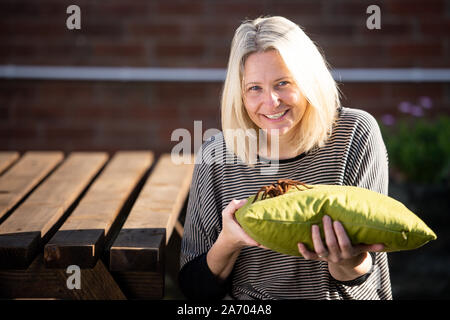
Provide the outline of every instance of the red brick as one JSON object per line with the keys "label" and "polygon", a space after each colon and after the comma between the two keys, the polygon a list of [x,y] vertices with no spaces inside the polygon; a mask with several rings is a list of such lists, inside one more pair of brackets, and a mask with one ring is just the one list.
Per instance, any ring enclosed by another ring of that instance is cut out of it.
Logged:
{"label": "red brick", "polygon": [[450,27],[450,21],[448,18],[444,20],[430,21],[424,21],[420,22],[420,30],[423,34],[426,37],[433,36],[438,37],[443,37],[448,38]]}
{"label": "red brick", "polygon": [[202,54],[206,51],[206,47],[202,44],[163,44],[161,45],[157,45],[155,51],[158,56],[167,57],[176,57],[183,56],[188,57],[197,56]]}
{"label": "red brick", "polygon": [[386,50],[382,45],[376,44],[368,44],[364,45],[354,44],[337,44],[335,45],[327,45],[322,48],[326,58],[334,68],[353,67],[366,67],[377,66],[383,67],[383,63],[386,59]]}
{"label": "red brick", "polygon": [[200,15],[204,13],[204,1],[177,0],[172,0],[170,1],[158,1],[156,8],[157,14],[172,15]]}
{"label": "red brick", "polygon": [[334,53],[340,55],[353,57],[361,56],[368,57],[384,55],[385,50],[383,45],[379,44],[366,44],[362,45],[358,44],[351,44],[347,45],[344,44],[340,45],[332,45],[324,50],[329,50]]}
{"label": "red brick", "polygon": [[37,138],[38,134],[38,128],[36,122],[26,121],[15,121],[15,122],[1,128],[0,134],[2,137],[6,137],[13,140],[18,139],[33,139]]}
{"label": "red brick", "polygon": [[220,123],[221,114],[220,103],[216,103],[218,104],[195,106],[190,106],[182,110],[186,118],[192,119],[192,121],[206,121]]}
{"label": "red brick", "polygon": [[104,56],[118,56],[133,57],[145,55],[146,51],[145,47],[141,44],[126,44],[122,43],[114,44],[105,43],[101,44],[96,44],[93,51],[93,55]]}
{"label": "red brick", "polygon": [[279,15],[283,16],[292,15],[298,15],[311,17],[312,16],[321,16],[323,9],[323,1],[316,0],[304,1],[278,0],[280,1],[271,1],[266,4],[266,12],[272,15]]}
{"label": "red brick", "polygon": [[383,38],[402,37],[403,41],[406,38],[413,38],[413,28],[409,22],[396,23],[384,22],[381,17],[381,29],[368,29],[364,23],[358,30],[366,39],[372,41],[379,40]]}
{"label": "red brick", "polygon": [[173,105],[163,104],[159,104],[157,105],[131,105],[126,109],[126,113],[129,118],[135,119],[139,119],[142,121],[148,120],[149,122],[157,120],[163,120],[165,121],[169,119],[176,118],[180,117],[179,107]]}
{"label": "red brick", "polygon": [[[95,42],[95,38],[93,39],[92,37],[96,37],[107,38],[114,37],[117,41],[117,37],[124,35],[123,26],[119,21],[108,21],[93,19],[92,21],[86,20],[82,20],[81,25],[81,29],[77,30],[77,34],[85,36],[87,41],[91,42],[91,41]],[[65,28],[65,31],[68,36],[74,35],[74,32]]]}
{"label": "red brick", "polygon": [[188,100],[200,99],[204,99],[205,96],[208,96],[212,89],[217,94],[218,85],[214,83],[188,83],[190,82],[185,83],[181,82],[182,83],[159,83],[155,89],[155,93],[160,102],[171,101],[179,101],[181,100],[184,104]]}
{"label": "red brick", "polygon": [[43,129],[43,134],[44,138],[49,140],[56,139],[61,139],[69,141],[73,139],[81,139],[79,138],[91,139],[95,137],[96,131],[92,125],[77,126],[73,125],[60,123],[57,124],[53,123],[46,123]]}
{"label": "red brick", "polygon": [[144,18],[149,16],[153,8],[152,3],[154,1],[133,1],[132,5],[130,2],[118,1],[112,1],[104,1],[96,2],[90,1],[84,6],[80,4],[81,11],[86,8],[86,13],[92,18],[102,18],[106,17],[109,19],[113,18],[116,19],[123,19],[129,17]]}
{"label": "red brick", "polygon": [[318,38],[316,37],[325,38],[330,38],[342,37],[347,39],[351,37],[355,34],[357,27],[356,25],[350,22],[348,23],[331,23],[324,23],[318,24],[317,23],[311,24],[307,24],[303,25],[305,33],[312,38]]}
{"label": "red brick", "polygon": [[439,43],[433,43],[429,44],[425,43],[420,43],[416,44],[412,43],[402,43],[398,44],[394,44],[389,47],[389,54],[395,57],[398,56],[406,57],[410,58],[413,57],[436,56],[442,56],[443,52],[443,46]]}
{"label": "red brick", "polygon": [[[35,18],[51,18],[56,16],[54,15],[66,16],[66,9],[71,3],[67,1],[49,0],[33,1],[27,0],[29,1],[7,0],[3,0],[0,4],[0,16],[10,17],[14,17],[18,19],[24,18],[28,20]],[[76,3],[82,8],[86,8],[87,4],[86,1],[80,0]]]}
{"label": "red brick", "polygon": [[378,5],[383,12],[383,3],[376,2],[372,1],[350,0],[344,1],[328,1],[328,8],[327,12],[328,16],[341,17],[347,16],[358,17],[363,17],[367,16],[366,9],[367,11],[367,7],[373,4]]}
{"label": "red brick", "polygon": [[67,109],[64,105],[46,104],[34,103],[32,102],[27,104],[16,104],[14,108],[14,119],[27,119],[52,121],[59,120],[63,119],[66,115]]}
{"label": "red brick", "polygon": [[215,16],[229,17],[234,16],[238,17],[240,20],[257,18],[258,16],[270,14],[266,8],[263,1],[255,0],[240,1],[238,0],[230,0],[226,1],[214,2],[210,4],[211,14]]}
{"label": "red brick", "polygon": [[[0,119],[4,121],[6,121],[10,120],[9,117],[10,119],[11,108],[0,100]],[[0,126],[1,128],[1,124]]]}
{"label": "red brick", "polygon": [[108,145],[124,146],[140,148],[145,147],[150,147],[159,141],[154,139],[157,135],[157,131],[159,127],[159,123],[143,122],[137,123],[133,123],[122,121],[115,121],[113,122],[104,122],[102,128],[98,136],[98,140]]}
{"label": "red brick", "polygon": [[218,45],[210,47],[210,53],[209,51],[210,57],[207,67],[214,68],[226,68],[229,58],[230,51],[230,47],[227,45],[228,46],[223,45]]}
{"label": "red brick", "polygon": [[70,59],[82,59],[88,57],[91,53],[90,47],[84,46],[78,46],[74,43],[69,43],[67,44],[54,42],[47,45],[41,44],[36,45],[32,45],[31,49],[35,50],[35,54],[33,54],[33,58],[38,60],[34,63],[22,63],[28,65],[32,64],[39,65],[70,65]]}
{"label": "red brick", "polygon": [[427,57],[421,57],[416,59],[415,63],[415,67],[430,68],[450,68],[450,59],[443,59],[440,57],[431,58]]}
{"label": "red brick", "polygon": [[86,103],[74,105],[68,113],[71,119],[80,120],[85,120],[93,122],[100,119],[123,119],[124,117],[123,107],[119,108],[115,106],[109,106],[101,104],[94,104],[87,102]]}
{"label": "red brick", "polygon": [[342,83],[339,87],[343,94],[343,98],[348,101],[357,100],[362,101],[375,99],[375,96],[377,100],[382,99],[385,91],[384,84],[380,83]]}
{"label": "red brick", "polygon": [[14,58],[18,56],[28,57],[32,57],[37,54],[37,50],[36,48],[26,44],[10,44],[6,45],[4,44],[0,44],[0,59],[4,59],[12,57]]}
{"label": "red brick", "polygon": [[53,104],[58,103],[67,105],[76,101],[80,101],[93,100],[95,93],[95,89],[93,83],[78,81],[34,81],[32,85],[36,94],[34,98],[41,103],[49,103]]}
{"label": "red brick", "polygon": [[8,37],[30,37],[47,38],[51,38],[60,37],[65,34],[66,29],[65,24],[59,23],[58,25],[57,21],[50,22],[48,21],[9,21],[7,22],[3,21],[0,25],[0,35]]}
{"label": "red brick", "polygon": [[40,7],[38,3],[30,3],[15,1],[4,1],[0,3],[0,16],[6,16],[25,17],[34,16],[39,9],[39,7]]}
{"label": "red brick", "polygon": [[402,101],[407,101],[412,103],[416,103],[419,97],[423,96],[427,96],[432,99],[434,104],[438,101],[442,101],[444,96],[444,84],[436,83],[419,83],[417,84],[413,83],[409,84],[405,83],[393,83],[387,86],[388,96],[390,100],[396,101],[395,106]]}
{"label": "red brick", "polygon": [[127,29],[128,31],[127,36],[130,34],[138,36],[148,36],[162,38],[178,36],[182,33],[181,25],[173,23],[162,22],[146,21],[140,22],[132,22],[128,25]]}
{"label": "red brick", "polygon": [[410,16],[415,14],[424,15],[430,15],[430,14],[443,16],[445,12],[445,0],[429,0],[425,1],[419,0],[391,0],[386,2],[386,6],[389,13],[397,14],[402,15],[406,15]]}

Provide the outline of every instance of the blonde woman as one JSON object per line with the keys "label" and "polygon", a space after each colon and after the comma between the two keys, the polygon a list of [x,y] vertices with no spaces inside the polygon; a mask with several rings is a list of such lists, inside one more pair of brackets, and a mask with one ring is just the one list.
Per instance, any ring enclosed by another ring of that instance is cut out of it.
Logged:
{"label": "blonde woman", "polygon": [[[323,223],[325,240],[321,238],[318,225],[311,227],[314,251],[309,251],[302,243],[297,244],[302,257],[284,255],[262,247],[245,233],[234,217],[234,212],[244,204],[247,197],[256,193],[259,188],[280,179],[291,179],[313,184],[354,185],[387,194],[388,182],[387,154],[376,120],[365,111],[341,107],[337,87],[320,52],[300,27],[283,17],[268,17],[242,23],[236,31],[233,39],[222,99],[222,133],[213,136],[203,144],[198,156],[208,160],[196,164],[191,188],[181,252],[179,285],[188,299],[222,299],[226,297],[241,299],[392,299],[387,257],[382,244],[369,245],[351,244],[341,223],[324,216]],[[249,132],[257,142],[257,147],[251,146],[251,139],[243,140],[241,133]],[[276,148],[267,147],[275,143]]]}

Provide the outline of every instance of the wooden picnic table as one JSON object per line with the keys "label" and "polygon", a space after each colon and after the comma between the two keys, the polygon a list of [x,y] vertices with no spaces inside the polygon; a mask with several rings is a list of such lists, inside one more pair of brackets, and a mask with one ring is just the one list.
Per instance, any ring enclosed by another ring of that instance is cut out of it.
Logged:
{"label": "wooden picnic table", "polygon": [[[120,151],[111,156],[104,152],[73,152],[66,155],[57,151],[30,151],[23,154],[0,151],[0,298],[113,299],[160,299],[164,297],[165,257],[165,248],[174,229],[183,231],[177,219],[186,204],[193,170],[193,164],[177,164],[172,161],[170,154],[163,154],[156,160],[153,151]],[[69,285],[74,276],[79,276],[79,288]]]}

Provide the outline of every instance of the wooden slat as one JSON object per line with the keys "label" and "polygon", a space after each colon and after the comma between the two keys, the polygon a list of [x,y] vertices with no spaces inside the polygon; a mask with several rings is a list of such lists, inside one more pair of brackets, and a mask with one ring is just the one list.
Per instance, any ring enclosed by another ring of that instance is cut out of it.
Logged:
{"label": "wooden slat", "polygon": [[151,271],[161,269],[160,265],[164,258],[164,248],[170,237],[179,214],[188,195],[194,164],[174,164],[169,154],[162,155],[142,190],[120,232],[110,249],[110,271]]}
{"label": "wooden slat", "polygon": [[163,299],[165,292],[165,279],[160,272],[149,272],[140,271],[136,272],[110,272],[128,299],[149,300]]}
{"label": "wooden slat", "polygon": [[15,161],[19,158],[19,152],[13,151],[4,151],[0,152],[0,176],[6,168],[7,168]]}
{"label": "wooden slat", "polygon": [[84,268],[91,268],[97,263],[98,257],[102,254],[103,245],[110,229],[127,200],[144,174],[150,167],[153,161],[153,153],[145,151],[123,151],[116,154],[102,173],[96,180],[73,212],[44,248],[44,259],[47,267],[65,268],[69,265],[74,264]]}
{"label": "wooden slat", "polygon": [[27,269],[18,269],[0,270],[0,299],[24,298],[29,299],[64,299],[87,300],[117,300],[126,299],[125,295],[100,259],[93,268],[80,269],[80,289],[69,289],[67,286],[67,280],[73,273],[66,273],[66,269],[52,269],[46,268],[43,262],[43,255],[39,254]]}
{"label": "wooden slat", "polygon": [[0,222],[3,220],[7,212],[12,208],[54,168],[57,164],[61,162],[64,156],[63,152],[27,152],[13,167],[0,177]]}
{"label": "wooden slat", "polygon": [[106,153],[95,152],[91,153],[76,152],[71,154],[63,164],[27,198],[15,212],[0,225],[0,268],[26,268],[35,256],[43,244],[43,238],[47,238],[51,234],[64,214],[88,185],[105,163],[108,157]]}

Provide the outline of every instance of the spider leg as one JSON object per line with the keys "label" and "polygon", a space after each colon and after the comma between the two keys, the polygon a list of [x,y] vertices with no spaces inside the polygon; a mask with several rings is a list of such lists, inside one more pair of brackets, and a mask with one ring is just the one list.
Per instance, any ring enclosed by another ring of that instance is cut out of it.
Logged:
{"label": "spider leg", "polygon": [[284,191],[281,185],[278,185],[276,189],[281,195],[282,193],[283,195]]}
{"label": "spider leg", "polygon": [[[268,187],[264,186],[260,188],[257,193],[252,203],[256,202],[258,199],[260,194],[268,189],[266,188]],[[263,195],[264,197],[264,194]]]}
{"label": "spider leg", "polygon": [[261,191],[258,191],[255,196],[252,202],[252,203],[256,202],[257,198],[258,199],[260,192]]}

